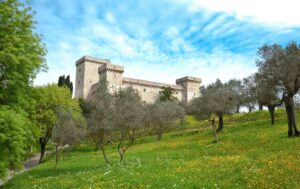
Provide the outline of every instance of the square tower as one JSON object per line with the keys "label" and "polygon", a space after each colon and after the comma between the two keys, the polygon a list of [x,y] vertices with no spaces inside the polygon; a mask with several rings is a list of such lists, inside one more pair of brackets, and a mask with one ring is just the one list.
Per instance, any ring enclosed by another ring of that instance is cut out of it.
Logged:
{"label": "square tower", "polygon": [[122,88],[123,80],[124,67],[119,65],[110,64],[106,64],[98,68],[99,77],[99,81],[103,81],[103,80],[107,82],[108,86],[110,92],[114,92],[118,90],[120,88]]}
{"label": "square tower", "polygon": [[76,61],[76,71],[75,92],[75,97],[77,98],[81,98],[86,99],[91,91],[91,87],[99,81],[98,68],[104,65],[110,64],[110,61],[106,59],[101,59],[95,58],[88,56],[83,56],[83,57]]}
{"label": "square tower", "polygon": [[187,76],[186,77],[180,78],[176,80],[176,84],[183,87],[182,97],[181,101],[186,104],[193,98],[195,97],[199,97],[200,93],[200,89],[201,79],[199,78]]}

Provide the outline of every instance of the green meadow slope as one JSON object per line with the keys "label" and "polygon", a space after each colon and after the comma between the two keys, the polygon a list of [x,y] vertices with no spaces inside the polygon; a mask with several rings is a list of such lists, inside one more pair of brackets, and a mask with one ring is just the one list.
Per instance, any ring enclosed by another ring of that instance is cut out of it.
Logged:
{"label": "green meadow slope", "polygon": [[71,152],[59,162],[58,169],[54,171],[54,158],[50,158],[44,163],[22,174],[18,175],[1,188],[112,188],[238,188],[300,188],[300,138],[287,138],[287,127],[284,110],[276,112],[277,117],[276,124],[271,127],[267,111],[260,111],[249,114],[237,114],[225,118],[225,130],[220,135],[220,143],[216,144],[212,143],[213,138],[210,127],[207,127],[207,122],[199,122],[191,116],[187,116],[184,124],[184,128],[165,135],[161,142],[156,142],[155,137],[151,136],[138,140],[135,145],[131,147],[126,155],[124,164],[118,165],[118,156],[115,145],[108,147],[108,153],[114,163],[113,167],[105,165],[102,154],[94,152],[91,148],[83,146]]}

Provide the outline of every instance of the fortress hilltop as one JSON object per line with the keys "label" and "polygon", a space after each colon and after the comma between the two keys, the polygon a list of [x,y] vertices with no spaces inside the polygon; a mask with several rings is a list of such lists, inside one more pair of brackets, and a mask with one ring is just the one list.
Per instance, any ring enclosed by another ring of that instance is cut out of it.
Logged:
{"label": "fortress hilltop", "polygon": [[105,59],[101,59],[88,56],[85,56],[76,61],[76,70],[75,93],[75,97],[79,98],[88,99],[92,94],[92,92],[96,85],[100,80],[104,80],[108,83],[109,91],[112,93],[120,88],[125,88],[130,86],[138,91],[143,101],[148,103],[152,103],[156,101],[159,97],[162,87],[170,87],[175,90],[174,96],[178,98],[182,102],[186,103],[195,97],[199,96],[200,90],[201,79],[199,78],[187,76],[176,80],[176,85],[162,83],[131,78],[123,77],[124,70],[124,66],[116,65],[112,64],[109,60]]}

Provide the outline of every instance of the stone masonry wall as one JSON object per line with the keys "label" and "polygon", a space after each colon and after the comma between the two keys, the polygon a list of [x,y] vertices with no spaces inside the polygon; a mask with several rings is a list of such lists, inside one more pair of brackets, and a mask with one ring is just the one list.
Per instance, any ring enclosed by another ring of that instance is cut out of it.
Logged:
{"label": "stone masonry wall", "polygon": [[99,81],[100,80],[104,80],[108,82],[109,89],[112,93],[116,91],[120,88],[132,87],[138,91],[143,101],[148,103],[152,103],[156,101],[159,97],[163,87],[170,87],[174,89],[174,96],[180,100],[186,103],[194,97],[199,96],[200,92],[200,87],[201,79],[193,77],[188,77],[181,78],[176,80],[176,85],[162,83],[143,80],[123,77],[124,67],[122,66],[111,64],[109,60],[103,59],[99,59],[87,56],[84,56],[76,62],[76,72],[75,93],[75,97],[80,98],[87,99],[93,94],[94,88]]}

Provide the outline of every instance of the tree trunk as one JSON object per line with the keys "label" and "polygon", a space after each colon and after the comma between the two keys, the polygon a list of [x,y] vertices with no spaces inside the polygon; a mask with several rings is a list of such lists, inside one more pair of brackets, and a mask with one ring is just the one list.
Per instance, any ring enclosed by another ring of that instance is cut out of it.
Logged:
{"label": "tree trunk", "polygon": [[236,113],[240,113],[240,105],[237,105]]}
{"label": "tree trunk", "polygon": [[41,163],[43,159],[45,154],[46,146],[47,143],[46,143],[44,138],[40,138],[39,141],[40,139],[40,156],[39,163]]}
{"label": "tree trunk", "polygon": [[55,164],[55,170],[57,168],[58,160],[59,157],[57,156],[59,155],[58,152],[58,143],[55,147],[55,157],[56,155]]}
{"label": "tree trunk", "polygon": [[263,110],[263,105],[259,103],[259,110]]}
{"label": "tree trunk", "polygon": [[157,130],[157,141],[161,141],[163,134],[163,128],[160,126]]}
{"label": "tree trunk", "polygon": [[214,138],[214,142],[217,143],[219,142],[218,134],[217,134],[215,122],[215,118],[214,117],[211,121],[212,125],[212,127]]}
{"label": "tree trunk", "polygon": [[123,161],[124,157],[124,151],[122,146],[123,144],[123,140],[119,143],[118,148],[118,150],[120,158],[120,163]]}
{"label": "tree trunk", "polygon": [[122,133],[121,136],[121,138],[120,142],[118,146],[118,150],[120,158],[120,163],[123,161],[124,157],[124,149],[123,145],[125,137],[125,133]]}
{"label": "tree trunk", "polygon": [[110,164],[110,162],[107,156],[103,145],[100,147],[103,155],[106,163],[109,164]]}
{"label": "tree trunk", "polygon": [[101,130],[100,133],[100,140],[98,146],[98,150],[100,147],[101,150],[106,163],[109,164],[110,164],[110,162],[106,154],[104,147],[104,130]]}
{"label": "tree trunk", "polygon": [[248,108],[248,113],[251,113],[252,111],[252,107],[250,105]]}
{"label": "tree trunk", "polygon": [[224,127],[223,120],[223,112],[218,112],[219,121],[218,126],[217,132],[219,132],[223,131],[223,125]]}
{"label": "tree trunk", "polygon": [[287,116],[288,122],[288,135],[289,137],[298,136],[300,135],[300,133],[297,128],[296,118],[295,116],[294,103],[293,96],[286,96],[284,99]]}
{"label": "tree trunk", "polygon": [[275,111],[275,107],[273,106],[268,106],[268,110],[270,114],[271,122],[272,125],[274,125],[275,121],[275,114],[274,116]]}

